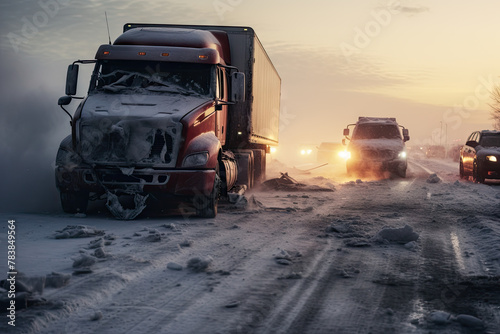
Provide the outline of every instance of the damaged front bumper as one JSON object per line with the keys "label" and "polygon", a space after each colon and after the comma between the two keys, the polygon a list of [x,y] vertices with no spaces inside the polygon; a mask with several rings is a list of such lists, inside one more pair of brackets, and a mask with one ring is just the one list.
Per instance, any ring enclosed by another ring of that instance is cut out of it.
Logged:
{"label": "damaged front bumper", "polygon": [[406,169],[407,164],[406,160],[402,160],[398,159],[399,160],[389,160],[391,161],[383,160],[349,160],[347,163],[349,169],[361,171],[365,170],[366,171],[397,171],[402,169]]}
{"label": "damaged front bumper", "polygon": [[121,191],[125,193],[165,194],[179,196],[209,195],[212,191],[215,179],[216,170],[204,169],[177,169],[133,168],[87,167],[77,167],[70,169],[63,166],[57,166],[55,172],[57,188],[62,192],[67,192],[86,191],[96,193],[104,193],[108,191]]}

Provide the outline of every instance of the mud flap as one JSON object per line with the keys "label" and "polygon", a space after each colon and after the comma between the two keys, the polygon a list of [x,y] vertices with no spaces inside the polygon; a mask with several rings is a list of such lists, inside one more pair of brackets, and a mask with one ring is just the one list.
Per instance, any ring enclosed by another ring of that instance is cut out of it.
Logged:
{"label": "mud flap", "polygon": [[146,207],[146,201],[149,195],[144,196],[138,193],[134,194],[134,199],[135,209],[125,209],[118,200],[118,196],[109,191],[107,193],[107,199],[106,206],[111,213],[112,213],[115,218],[122,220],[131,220],[136,218]]}

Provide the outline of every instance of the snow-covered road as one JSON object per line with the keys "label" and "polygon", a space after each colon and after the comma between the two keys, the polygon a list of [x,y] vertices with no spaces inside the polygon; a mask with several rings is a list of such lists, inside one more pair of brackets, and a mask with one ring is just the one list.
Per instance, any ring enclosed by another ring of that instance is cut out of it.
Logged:
{"label": "snow-covered road", "polygon": [[[450,161],[420,160],[410,161],[407,179],[351,180],[327,167],[315,170],[314,174],[293,176],[312,186],[299,191],[254,190],[247,194],[249,207],[237,210],[228,204],[222,206],[216,219],[210,220],[178,215],[162,216],[148,210],[133,221],[117,221],[98,206],[84,218],[63,214],[30,214],[0,213],[2,221],[16,220],[16,268],[30,278],[25,288],[42,292],[33,282],[56,271],[70,280],[61,287],[45,287],[37,304],[16,312],[16,328],[10,327],[5,319],[0,322],[0,332],[17,333],[356,333],[500,333],[500,183],[494,182],[485,185],[459,180],[457,164]],[[71,233],[55,235],[66,227],[76,225],[92,226],[96,235],[85,238],[63,238]],[[1,260],[0,273],[7,273],[7,260]],[[3,245],[7,237],[7,228],[0,231]]]}

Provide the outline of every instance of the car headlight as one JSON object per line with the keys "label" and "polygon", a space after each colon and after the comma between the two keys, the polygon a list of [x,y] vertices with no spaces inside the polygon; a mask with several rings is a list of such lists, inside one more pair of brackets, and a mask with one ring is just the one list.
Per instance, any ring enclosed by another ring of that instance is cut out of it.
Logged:
{"label": "car headlight", "polygon": [[342,151],[338,152],[338,155],[342,158],[346,159],[346,160],[350,158],[351,157],[351,153],[348,151]]}
{"label": "car headlight", "polygon": [[199,152],[197,153],[191,154],[185,157],[183,163],[183,167],[189,167],[202,166],[206,164],[208,160],[209,155],[208,152]]}
{"label": "car headlight", "polygon": [[406,159],[407,155],[406,151],[403,151],[399,153],[398,156],[398,157],[402,159]]}
{"label": "car headlight", "polygon": [[312,152],[312,150],[310,149],[304,149],[300,151],[301,155],[310,155]]}
{"label": "car headlight", "polygon": [[492,162],[497,162],[498,160],[496,156],[490,155],[492,156],[486,156],[486,160]]}

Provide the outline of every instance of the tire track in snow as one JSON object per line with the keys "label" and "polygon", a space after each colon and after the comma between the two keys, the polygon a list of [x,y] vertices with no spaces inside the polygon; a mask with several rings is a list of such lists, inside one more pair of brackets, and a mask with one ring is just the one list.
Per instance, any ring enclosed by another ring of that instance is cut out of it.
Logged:
{"label": "tire track in snow", "polygon": [[434,172],[421,164],[416,162],[417,161],[411,161],[410,164],[413,165],[414,165],[420,168],[430,175],[433,174],[434,174]]}

